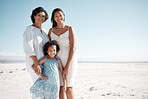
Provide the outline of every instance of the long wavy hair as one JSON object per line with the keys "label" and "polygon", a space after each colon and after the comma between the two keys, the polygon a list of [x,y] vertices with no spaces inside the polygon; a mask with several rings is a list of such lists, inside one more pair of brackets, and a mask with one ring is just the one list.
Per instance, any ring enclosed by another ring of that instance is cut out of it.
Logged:
{"label": "long wavy hair", "polygon": [[43,49],[43,53],[45,57],[46,56],[49,54],[47,52],[49,47],[53,45],[56,45],[56,52],[58,53],[60,49],[60,48],[58,44],[55,40],[51,40],[53,41],[49,41],[44,45]]}
{"label": "long wavy hair", "polygon": [[59,11],[61,11],[63,13],[64,17],[64,22],[65,20],[65,15],[63,11],[61,10],[63,9],[57,8],[53,10],[51,18],[52,26],[52,27],[56,27],[57,25],[57,23],[54,19],[54,14]]}

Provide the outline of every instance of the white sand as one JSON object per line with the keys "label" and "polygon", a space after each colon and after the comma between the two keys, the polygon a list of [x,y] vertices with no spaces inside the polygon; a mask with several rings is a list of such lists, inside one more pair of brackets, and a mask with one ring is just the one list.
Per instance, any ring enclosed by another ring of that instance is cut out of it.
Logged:
{"label": "white sand", "polygon": [[[120,99],[118,98],[125,99],[148,99],[148,63],[79,63],[79,67],[77,73],[75,81],[74,94],[75,92],[75,99]],[[0,99],[31,99],[31,95],[29,91],[30,86],[33,84],[31,78],[29,74],[26,70],[25,63],[18,63],[14,64],[0,64]]]}

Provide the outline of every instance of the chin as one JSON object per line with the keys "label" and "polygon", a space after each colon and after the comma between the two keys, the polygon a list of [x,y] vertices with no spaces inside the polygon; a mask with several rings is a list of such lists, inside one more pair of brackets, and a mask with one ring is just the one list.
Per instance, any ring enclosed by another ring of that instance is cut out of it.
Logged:
{"label": "chin", "polygon": [[52,58],[56,56],[50,56]]}
{"label": "chin", "polygon": [[63,22],[64,21],[60,21],[59,23],[58,21],[58,24],[62,24]]}

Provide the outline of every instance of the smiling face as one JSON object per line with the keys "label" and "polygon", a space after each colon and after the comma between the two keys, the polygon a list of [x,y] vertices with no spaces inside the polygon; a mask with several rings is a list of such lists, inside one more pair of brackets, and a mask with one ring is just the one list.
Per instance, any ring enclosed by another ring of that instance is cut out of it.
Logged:
{"label": "smiling face", "polygon": [[57,23],[57,24],[65,22],[64,21],[64,15],[62,11],[58,11],[54,13],[54,19]]}
{"label": "smiling face", "polygon": [[36,23],[42,24],[45,20],[45,13],[44,12],[40,12],[35,15],[37,16],[34,16],[35,22]]}
{"label": "smiling face", "polygon": [[53,58],[56,54],[56,45],[51,45],[53,46],[49,46],[48,49],[47,54],[48,52],[49,57]]}

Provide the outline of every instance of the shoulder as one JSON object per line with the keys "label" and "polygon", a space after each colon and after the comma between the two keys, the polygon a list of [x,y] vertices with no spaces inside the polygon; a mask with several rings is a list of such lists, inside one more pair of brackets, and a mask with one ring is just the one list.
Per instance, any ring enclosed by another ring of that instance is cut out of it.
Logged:
{"label": "shoulder", "polygon": [[48,58],[44,58],[41,60],[46,60]]}
{"label": "shoulder", "polygon": [[48,35],[51,34],[53,28],[50,28],[48,34]]}
{"label": "shoulder", "polygon": [[49,31],[49,33],[51,33],[53,28],[50,28]]}
{"label": "shoulder", "polygon": [[69,30],[72,30],[74,28],[72,26],[68,26]]}
{"label": "shoulder", "polygon": [[45,62],[46,60],[46,58],[44,58],[39,61],[41,61]]}
{"label": "shoulder", "polygon": [[39,64],[42,64],[46,62],[46,58],[43,58],[39,60]]}
{"label": "shoulder", "polygon": [[48,34],[49,39],[51,40],[50,36],[53,28],[50,28]]}
{"label": "shoulder", "polygon": [[69,31],[70,33],[74,32],[74,28],[72,26],[68,26]]}
{"label": "shoulder", "polygon": [[69,30],[73,30],[73,27],[68,25],[66,25],[67,29]]}
{"label": "shoulder", "polygon": [[33,26],[29,25],[31,26],[27,26],[26,29],[27,30],[32,30],[33,28]]}
{"label": "shoulder", "polygon": [[58,60],[61,60],[61,58],[56,56],[54,57]]}
{"label": "shoulder", "polygon": [[72,26],[68,26],[69,30],[69,34],[70,36],[75,34],[74,29]]}
{"label": "shoulder", "polygon": [[26,27],[26,31],[30,31],[28,32],[33,31],[37,29],[33,26],[31,25]]}
{"label": "shoulder", "polygon": [[26,33],[26,36],[29,32],[29,34],[32,33],[33,28],[30,24],[30,26],[27,26],[24,32],[25,35]]}
{"label": "shoulder", "polygon": [[44,29],[41,30],[44,31],[47,35],[47,31]]}
{"label": "shoulder", "polygon": [[66,25],[70,31],[71,30],[74,28],[72,26]]}
{"label": "shoulder", "polygon": [[61,60],[58,60],[58,63],[61,64],[62,64]]}
{"label": "shoulder", "polygon": [[55,55],[55,59],[60,63],[61,63],[61,58],[56,56]]}

